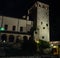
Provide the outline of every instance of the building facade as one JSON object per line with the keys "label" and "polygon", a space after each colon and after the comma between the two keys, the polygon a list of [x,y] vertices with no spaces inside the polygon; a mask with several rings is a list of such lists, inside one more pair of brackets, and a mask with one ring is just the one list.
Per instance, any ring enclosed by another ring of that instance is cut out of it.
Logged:
{"label": "building facade", "polygon": [[0,16],[0,20],[1,24],[0,22],[0,28],[4,28],[4,30],[0,30],[0,41],[4,42],[2,41],[4,41],[8,42],[13,43],[17,41],[17,37],[19,40],[23,40],[24,37],[27,37],[28,40],[31,36],[29,32],[30,32],[30,30],[33,26],[33,21],[30,21],[26,19],[27,20],[23,19],[13,18],[12,17]]}
{"label": "building facade", "polygon": [[34,30],[34,38],[37,40],[41,39],[42,40],[46,41],[50,41],[50,36],[49,23],[49,5],[42,3],[38,1],[28,10],[29,18],[33,20],[35,22],[33,24],[35,32]]}
{"label": "building facade", "polygon": [[[11,43],[12,41],[12,43],[17,41],[17,37],[19,40],[23,40],[24,37],[27,37],[28,39],[32,36],[35,37],[32,39],[37,40],[41,39],[40,40],[48,41],[49,43],[50,39],[50,34],[49,30],[50,32],[49,27],[49,5],[42,3],[38,1],[36,2],[35,3],[28,11],[28,14],[26,19],[12,18],[13,17],[0,16],[0,27],[2,27],[6,30],[2,31],[0,31],[0,41],[4,42],[2,41],[6,40],[4,41],[9,42]],[[25,17],[25,16],[24,15],[24,17]],[[32,34],[33,35],[31,35],[31,34]]]}

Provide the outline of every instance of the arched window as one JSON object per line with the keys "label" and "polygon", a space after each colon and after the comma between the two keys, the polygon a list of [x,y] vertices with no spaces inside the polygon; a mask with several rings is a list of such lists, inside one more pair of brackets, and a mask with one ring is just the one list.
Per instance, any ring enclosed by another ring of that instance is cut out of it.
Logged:
{"label": "arched window", "polygon": [[7,41],[7,35],[6,34],[2,34],[1,37],[2,43],[4,40]]}
{"label": "arched window", "polygon": [[17,26],[13,26],[12,30],[15,31],[16,27]]}
{"label": "arched window", "polygon": [[24,42],[28,41],[28,37],[27,36],[23,36],[23,40]]}
{"label": "arched window", "polygon": [[14,40],[14,35],[9,35],[9,42],[13,42]]}

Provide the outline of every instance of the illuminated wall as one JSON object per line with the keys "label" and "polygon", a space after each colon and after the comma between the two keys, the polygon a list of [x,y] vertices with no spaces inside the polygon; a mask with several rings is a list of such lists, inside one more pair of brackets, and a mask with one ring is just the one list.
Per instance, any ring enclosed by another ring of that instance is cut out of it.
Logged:
{"label": "illuminated wall", "polygon": [[26,28],[27,32],[30,31],[31,27],[33,27],[33,22],[31,21],[27,21],[26,27],[27,29]]}
{"label": "illuminated wall", "polygon": [[[49,41],[50,40],[49,31],[49,5],[42,3],[38,1],[29,9],[28,15],[30,13],[33,14],[33,12],[33,10],[32,10],[30,9],[34,9],[34,10],[36,13],[34,13],[35,16],[32,17],[32,15],[30,15],[32,18],[36,18],[34,20],[34,26],[36,29],[34,32],[34,39],[38,39],[38,38],[42,40]],[[31,13],[31,12],[32,12],[32,13]]]}
{"label": "illuminated wall", "polygon": [[37,10],[37,27],[39,30],[39,39],[46,40],[44,41],[49,41],[49,6],[48,5],[43,3],[37,2],[38,3]]}
{"label": "illuminated wall", "polygon": [[20,19],[18,21],[18,32],[22,32],[20,31],[21,27],[23,28],[23,32],[27,32],[30,31],[31,27],[33,26],[33,22],[28,20]]}
{"label": "illuminated wall", "polygon": [[[33,22],[28,20],[25,20],[25,19],[12,18],[12,17],[0,16],[0,25],[1,27],[5,28],[5,26],[7,26],[8,25],[7,30],[4,30],[4,31],[11,31],[11,32],[0,32],[0,41],[2,41],[2,39],[1,39],[2,37],[1,36],[5,34],[7,36],[7,39],[5,38],[6,40],[4,41],[12,43],[16,42],[17,37],[19,37],[19,40],[23,40],[25,35],[27,37],[28,41],[31,36],[30,34],[27,33],[28,31],[30,31],[31,28],[33,26]],[[13,39],[15,41],[11,42],[9,41],[9,36],[12,35],[14,36],[14,39]],[[13,26],[15,26],[15,30],[13,30]],[[14,31],[13,33],[12,31]],[[18,31],[17,33],[16,31]],[[4,19],[2,20],[2,19]],[[3,24],[1,25],[1,24]],[[21,27],[23,27],[21,28]],[[3,22],[3,23],[2,23]]]}
{"label": "illuminated wall", "polygon": [[15,31],[17,31],[17,26],[18,28],[17,23],[18,25],[18,19],[16,18],[7,17],[3,16],[3,27],[6,25],[8,25],[8,29],[6,30],[11,31],[12,31],[13,26],[15,26]]}
{"label": "illuminated wall", "polygon": [[[12,31],[16,32],[14,31],[22,32],[26,32],[30,31],[30,30],[33,25],[33,21],[26,20],[24,19],[12,18],[12,17],[0,16],[0,26],[8,30],[5,31]],[[14,27],[14,28],[13,29],[13,27]]]}
{"label": "illuminated wall", "polygon": [[19,20],[18,29],[19,33],[22,26],[23,32],[26,32],[26,20],[20,19]]}

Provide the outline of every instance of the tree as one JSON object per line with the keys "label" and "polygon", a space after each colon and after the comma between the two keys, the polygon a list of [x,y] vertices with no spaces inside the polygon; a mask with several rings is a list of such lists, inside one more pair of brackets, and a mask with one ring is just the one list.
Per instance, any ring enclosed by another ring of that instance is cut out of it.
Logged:
{"label": "tree", "polygon": [[47,48],[50,48],[50,46],[49,42],[43,41],[44,40],[39,40],[39,48],[40,54],[44,54],[44,51],[43,50]]}
{"label": "tree", "polygon": [[40,44],[39,42],[39,47],[44,48],[42,49],[49,48],[50,48],[50,46],[49,42],[43,41],[44,40],[39,40]]}

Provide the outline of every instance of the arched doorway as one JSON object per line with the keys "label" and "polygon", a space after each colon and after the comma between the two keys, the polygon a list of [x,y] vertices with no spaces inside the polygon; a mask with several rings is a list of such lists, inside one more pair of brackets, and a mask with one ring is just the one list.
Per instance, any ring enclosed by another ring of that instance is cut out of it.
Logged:
{"label": "arched doorway", "polygon": [[14,42],[14,35],[9,35],[9,42]]}
{"label": "arched doorway", "polygon": [[6,34],[2,34],[1,37],[2,42],[5,41],[7,41],[7,35]]}
{"label": "arched doorway", "polygon": [[28,37],[27,36],[23,36],[23,40],[28,40]]}

